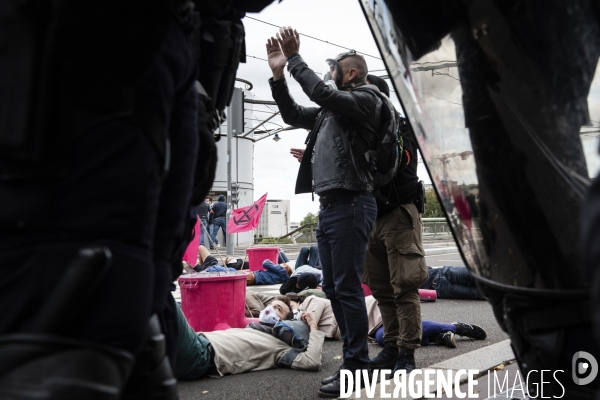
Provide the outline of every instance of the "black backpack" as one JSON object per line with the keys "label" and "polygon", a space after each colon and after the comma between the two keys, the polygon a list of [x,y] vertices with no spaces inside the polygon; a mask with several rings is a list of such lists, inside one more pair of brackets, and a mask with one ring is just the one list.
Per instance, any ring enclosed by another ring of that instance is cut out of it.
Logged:
{"label": "black backpack", "polygon": [[387,204],[389,200],[380,193],[379,188],[389,183],[396,174],[403,151],[403,143],[400,129],[402,122],[400,115],[395,109],[390,99],[379,91],[375,85],[367,84],[354,89],[357,90],[369,90],[375,93],[382,101],[382,105],[381,120],[375,147],[364,154],[374,179],[374,186],[373,195],[383,203]]}

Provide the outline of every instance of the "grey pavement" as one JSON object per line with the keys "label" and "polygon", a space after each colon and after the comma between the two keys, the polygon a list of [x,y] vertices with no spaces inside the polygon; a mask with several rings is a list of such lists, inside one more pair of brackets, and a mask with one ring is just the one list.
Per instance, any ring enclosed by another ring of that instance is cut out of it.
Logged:
{"label": "grey pavement", "polygon": [[[319,372],[296,371],[282,368],[219,378],[204,378],[195,381],[179,382],[178,386],[181,399],[316,399],[320,381],[335,372],[341,364],[342,342],[329,340],[324,343],[322,354],[322,365]],[[466,338],[457,338],[458,347],[454,349],[437,346],[429,346],[418,349],[416,354],[417,366],[421,368],[433,366],[466,354],[472,354],[463,357],[462,362],[469,364],[470,357],[474,365],[487,357],[493,364],[496,360],[484,350],[493,344],[505,342],[496,348],[501,353],[506,350],[508,336],[500,329],[495,319],[490,305],[484,301],[454,300],[439,300],[434,303],[421,303],[422,318],[442,322],[464,322],[478,325],[484,328],[488,335],[484,341],[473,341]],[[426,257],[428,266],[464,265],[451,238],[445,240],[427,241],[426,247],[434,248],[447,247],[449,252]],[[302,245],[279,245],[293,260]],[[277,293],[278,285],[248,287],[249,290],[271,293]],[[376,344],[369,344],[369,357],[375,357],[382,348]],[[236,248],[236,256],[243,256],[243,249],[238,253]],[[484,349],[482,353],[470,353],[479,349]]]}
{"label": "grey pavement", "polygon": [[[486,346],[421,369],[420,374],[416,374],[411,387],[411,380],[407,379],[405,383],[405,396],[400,398],[419,400],[419,399],[436,397],[446,399],[465,398],[465,395],[471,398],[488,399],[491,393],[502,396],[497,398],[507,400],[513,397],[504,397],[520,390],[516,388],[512,390],[512,385],[506,382],[501,390],[499,384],[506,373],[504,366],[511,363],[514,358],[509,339]],[[360,396],[351,396],[363,398],[368,397],[374,399],[389,398],[388,394],[393,394],[396,388],[391,376],[386,377],[391,381],[382,388],[381,382],[376,384],[374,390],[370,393],[365,389],[361,390]],[[446,392],[441,386],[438,388],[436,377],[443,377],[453,383],[457,375],[459,379],[458,385],[454,384],[451,392]],[[433,382],[427,389],[423,376],[428,373]],[[516,372],[515,367],[511,367],[509,378],[513,380]],[[468,382],[467,374],[470,369],[473,374],[473,382]],[[502,369],[493,373],[493,379],[487,379],[490,370]],[[411,389],[416,397],[411,397]],[[502,393],[505,388],[507,392]]]}
{"label": "grey pavement", "polygon": [[[323,346],[321,371],[315,372],[308,372],[285,369],[277,369],[224,377],[219,379],[205,378],[195,381],[178,383],[181,400],[198,398],[218,399],[316,399],[320,380],[334,373],[341,364],[342,344],[338,341],[326,341]],[[482,326],[489,335],[484,341],[474,341],[459,338],[457,349],[437,346],[429,346],[419,349],[416,354],[417,366],[421,368],[434,365],[450,359],[506,340],[508,336],[500,330],[493,316],[490,305],[486,301],[446,300],[438,300],[433,303],[422,303],[423,318],[443,322],[467,322]],[[382,348],[376,344],[369,344],[369,357],[374,357]],[[484,356],[479,355],[473,361]]]}
{"label": "grey pavement", "polygon": [[[525,400],[529,399],[526,395],[527,391],[518,382],[513,386],[516,380],[516,374],[520,374],[517,362],[511,361],[512,362],[500,364],[495,368],[482,375],[477,381],[474,392],[478,397],[477,398],[485,400]],[[468,390],[467,384],[460,385],[460,391],[464,393]],[[455,399],[459,397],[443,394],[442,399]],[[507,379],[506,385],[504,385],[504,379]],[[508,379],[504,376],[508,374]]]}

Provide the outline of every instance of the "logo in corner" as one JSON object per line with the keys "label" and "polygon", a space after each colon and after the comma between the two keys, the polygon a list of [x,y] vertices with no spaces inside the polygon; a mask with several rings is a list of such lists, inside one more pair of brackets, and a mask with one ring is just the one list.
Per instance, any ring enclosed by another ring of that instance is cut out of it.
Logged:
{"label": "logo in corner", "polygon": [[584,351],[578,351],[573,355],[572,362],[572,377],[575,384],[580,385],[586,385],[592,382],[596,377],[598,373],[598,362],[592,354]]}

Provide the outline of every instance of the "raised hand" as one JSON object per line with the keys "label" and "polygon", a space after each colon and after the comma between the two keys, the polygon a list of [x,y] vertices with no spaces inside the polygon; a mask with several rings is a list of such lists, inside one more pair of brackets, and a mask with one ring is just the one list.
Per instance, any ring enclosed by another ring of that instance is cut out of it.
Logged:
{"label": "raised hand", "polygon": [[305,151],[304,149],[291,148],[290,151],[290,153],[299,161],[297,162],[301,162]]}
{"label": "raised hand", "polygon": [[266,46],[268,61],[269,66],[273,72],[284,69],[286,64],[286,58],[281,50],[277,39],[273,37],[267,40]]}
{"label": "raised hand", "polygon": [[300,42],[300,38],[298,32],[290,27],[283,26],[277,34],[277,38],[280,46],[283,53],[286,58],[296,53],[299,53]]}
{"label": "raised hand", "polygon": [[301,316],[300,319],[305,322],[309,326],[311,330],[316,330],[318,329],[318,325],[316,320],[312,312],[308,311],[304,311]]}

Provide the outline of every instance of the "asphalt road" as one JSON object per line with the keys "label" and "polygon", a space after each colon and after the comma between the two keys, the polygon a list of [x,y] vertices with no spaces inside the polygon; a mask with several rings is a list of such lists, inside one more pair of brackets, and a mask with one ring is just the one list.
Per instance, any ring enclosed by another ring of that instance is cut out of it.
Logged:
{"label": "asphalt road", "polygon": [[[341,363],[342,344],[338,341],[326,341],[323,346],[321,371],[315,372],[308,372],[285,369],[276,369],[219,378],[205,378],[195,381],[178,383],[180,399],[274,399],[316,399],[320,381],[335,372]],[[417,367],[426,367],[488,345],[502,341],[509,337],[500,329],[493,315],[491,307],[486,301],[448,300],[438,300],[433,303],[422,303],[422,319],[444,322],[463,322],[476,324],[484,328],[489,336],[484,341],[473,341],[458,338],[458,347],[454,349],[437,346],[427,346],[416,351]],[[431,266],[463,265],[459,253],[449,253],[441,255],[427,257],[427,264]],[[369,354],[373,358],[382,348],[376,344],[369,344]]]}

